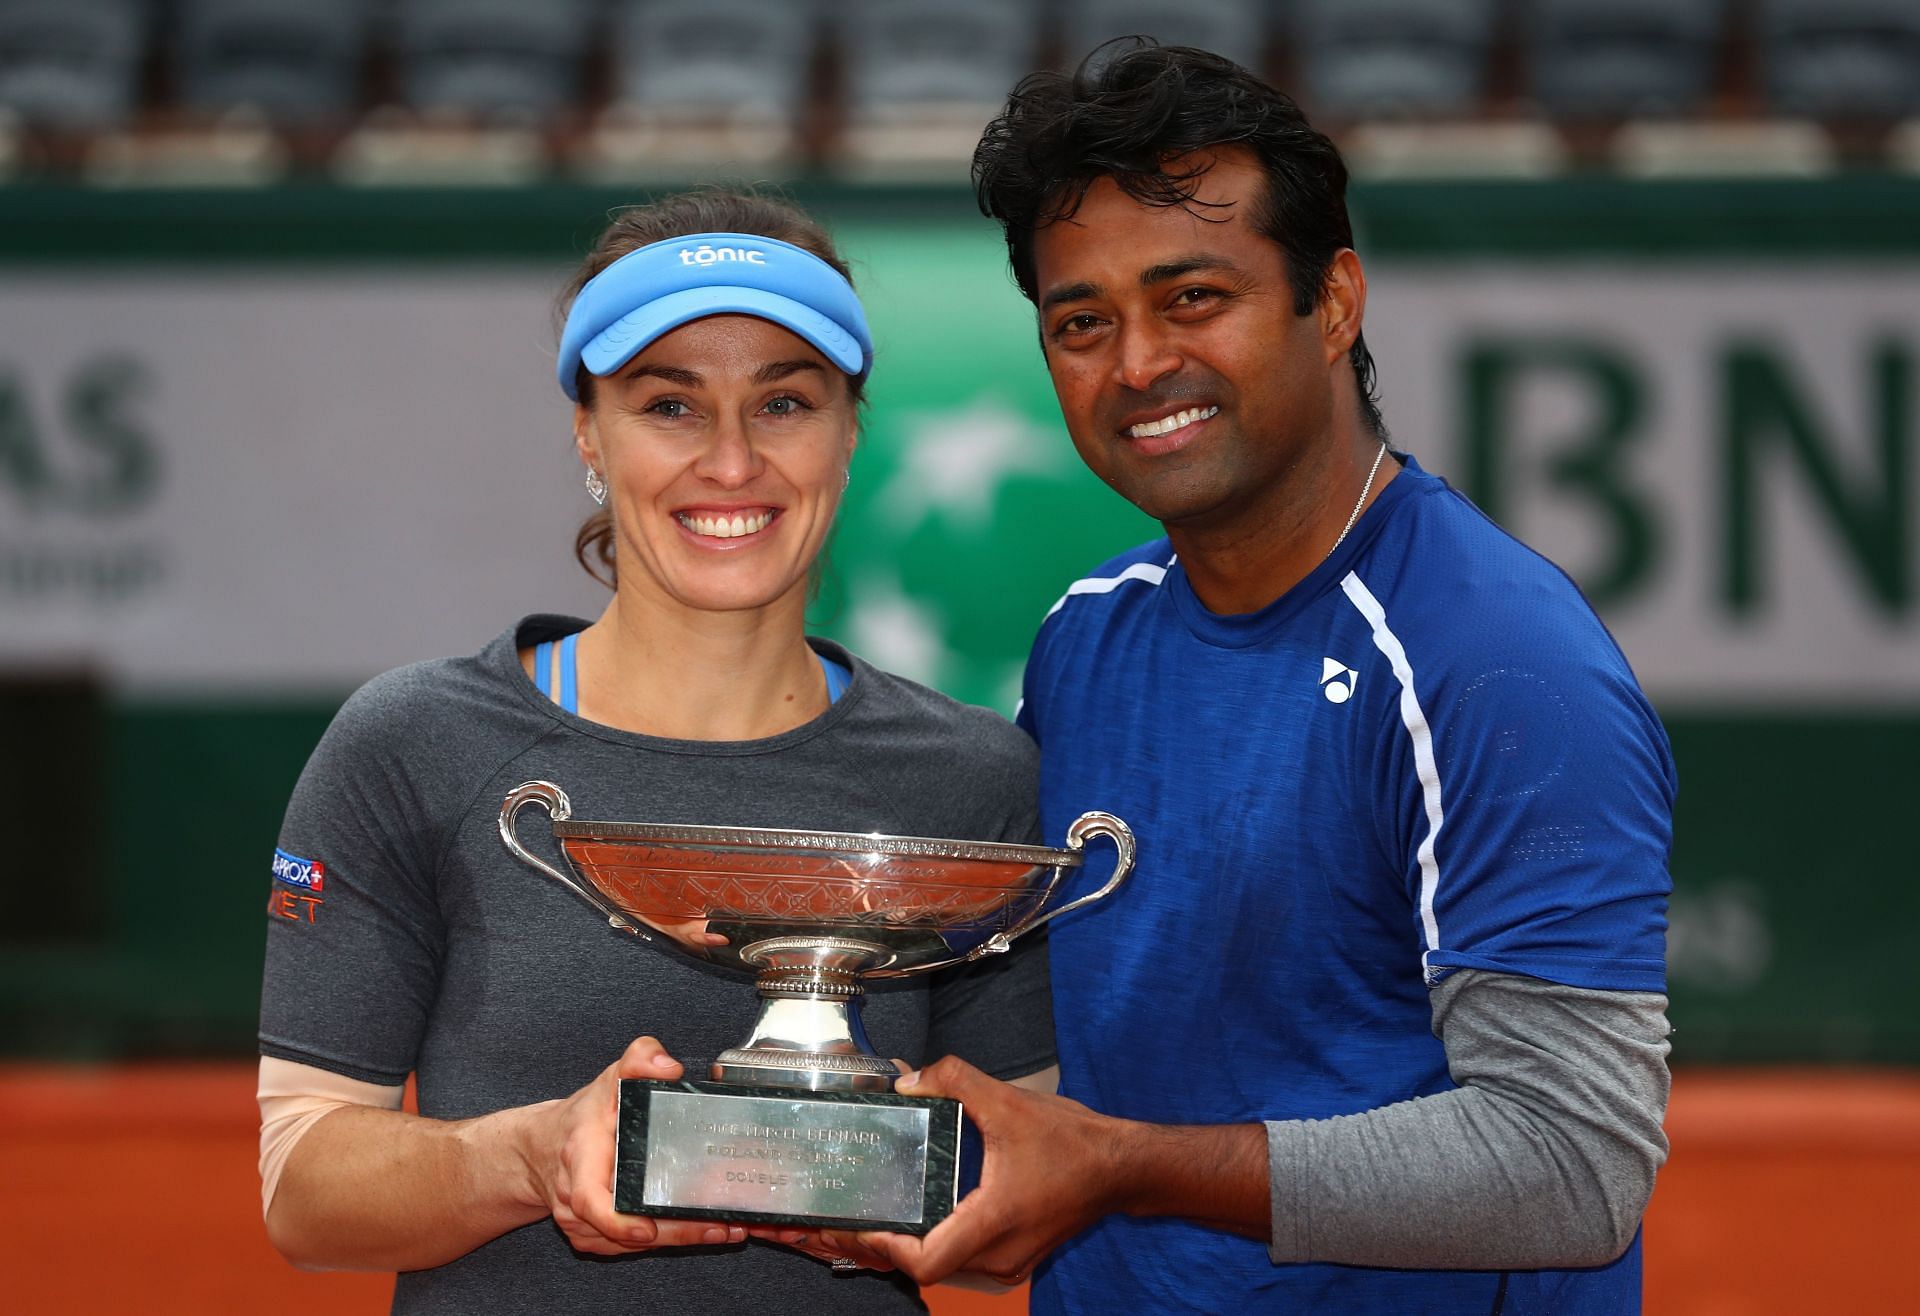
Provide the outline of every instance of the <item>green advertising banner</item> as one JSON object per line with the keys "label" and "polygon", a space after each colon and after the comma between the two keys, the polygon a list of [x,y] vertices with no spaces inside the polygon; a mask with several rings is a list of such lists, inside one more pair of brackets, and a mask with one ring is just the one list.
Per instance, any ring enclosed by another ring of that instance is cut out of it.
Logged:
{"label": "green advertising banner", "polygon": [[[397,197],[385,243],[348,221],[378,222],[372,202],[330,195],[235,201],[278,235],[271,243],[203,200],[200,227],[169,196],[146,199],[147,254],[115,248],[100,213],[66,197],[0,219],[47,259],[0,255],[0,650],[9,745],[42,744],[92,715],[97,754],[14,753],[0,778],[15,846],[0,868],[0,1051],[121,1054],[246,1047],[251,1031],[266,864],[288,788],[339,698],[379,669],[476,647],[525,611],[593,612],[603,595],[570,560],[572,530],[587,510],[551,370],[551,300],[597,213],[585,198],[472,201],[496,225],[487,239],[446,223],[453,202]],[[1682,1059],[1920,1059],[1920,983],[1912,972],[1920,896],[1893,821],[1920,786],[1920,629],[1915,355],[1920,342],[1920,224],[1902,246],[1885,221],[1843,252],[1805,191],[1743,201],[1717,250],[1696,207],[1636,199],[1609,242],[1563,227],[1559,246],[1498,205],[1505,185],[1480,193],[1493,219],[1475,230],[1461,196],[1436,197],[1427,230],[1400,196],[1373,212],[1368,325],[1394,439],[1575,575],[1602,611],[1666,718],[1682,773],[1670,959]],[[813,619],[874,662],[1010,713],[1032,631],[1070,581],[1158,529],[1086,473],[1062,429],[1027,307],[1009,282],[997,233],[949,197],[822,205],[855,268],[879,345],[861,446]],[[1576,187],[1525,203],[1562,221],[1605,199]]]}

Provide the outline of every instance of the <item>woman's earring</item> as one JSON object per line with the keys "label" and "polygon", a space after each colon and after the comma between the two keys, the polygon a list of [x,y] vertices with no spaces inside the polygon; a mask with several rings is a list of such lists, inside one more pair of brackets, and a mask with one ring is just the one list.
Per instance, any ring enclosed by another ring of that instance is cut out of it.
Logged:
{"label": "woman's earring", "polygon": [[596,468],[589,467],[584,483],[589,495],[597,505],[604,505],[606,500],[608,486]]}
{"label": "woman's earring", "polygon": [[851,472],[849,467],[844,473],[843,480],[843,492],[850,488],[851,478]]}

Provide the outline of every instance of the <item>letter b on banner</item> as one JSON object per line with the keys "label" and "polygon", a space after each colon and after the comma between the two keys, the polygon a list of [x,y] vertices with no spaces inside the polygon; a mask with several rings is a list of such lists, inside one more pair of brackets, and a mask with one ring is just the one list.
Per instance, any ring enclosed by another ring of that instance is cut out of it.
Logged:
{"label": "letter b on banner", "polygon": [[[1467,493],[1494,519],[1512,528],[1516,511],[1509,480],[1523,449],[1544,453],[1538,461],[1548,487],[1586,505],[1601,525],[1604,548],[1576,574],[1594,605],[1602,607],[1630,596],[1647,583],[1660,545],[1660,530],[1651,504],[1631,483],[1626,470],[1633,445],[1643,438],[1646,407],[1641,377],[1628,356],[1591,340],[1567,338],[1530,340],[1479,340],[1465,348],[1460,375],[1464,392],[1462,458]],[[1570,432],[1552,434],[1543,440],[1522,431],[1522,394],[1542,385],[1576,397],[1584,419]]]}

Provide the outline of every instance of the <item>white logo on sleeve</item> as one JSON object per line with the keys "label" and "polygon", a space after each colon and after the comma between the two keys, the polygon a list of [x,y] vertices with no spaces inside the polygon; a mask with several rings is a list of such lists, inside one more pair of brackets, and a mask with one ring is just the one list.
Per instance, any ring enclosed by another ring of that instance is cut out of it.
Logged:
{"label": "white logo on sleeve", "polygon": [[1323,658],[1323,672],[1320,683],[1326,698],[1331,702],[1338,704],[1346,702],[1352,696],[1357,678],[1357,671],[1332,658]]}

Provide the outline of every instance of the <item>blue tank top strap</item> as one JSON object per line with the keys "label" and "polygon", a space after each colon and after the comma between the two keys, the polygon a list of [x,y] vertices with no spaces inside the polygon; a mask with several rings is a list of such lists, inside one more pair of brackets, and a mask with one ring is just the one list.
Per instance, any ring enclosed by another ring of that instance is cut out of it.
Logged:
{"label": "blue tank top strap", "polygon": [[[540,693],[554,700],[566,712],[578,716],[577,667],[577,632],[562,639],[558,646],[559,659],[558,690],[554,689],[551,682],[555,642],[542,642],[535,647],[533,663],[535,683]],[[815,653],[825,678],[830,703],[836,702],[850,685],[851,673],[848,668],[822,654]]]}
{"label": "blue tank top strap", "polygon": [[578,715],[577,678],[577,659],[576,654],[578,633],[567,635],[560,643],[560,684],[557,701],[564,710],[570,714]]}
{"label": "blue tank top strap", "polygon": [[851,677],[849,669],[822,654],[816,653],[825,677],[830,704],[836,702],[848,687]]}
{"label": "blue tank top strap", "polygon": [[533,676],[538,691],[544,696],[552,698],[552,691],[550,685],[551,657],[553,646],[551,641],[538,643],[535,648],[533,658]]}

